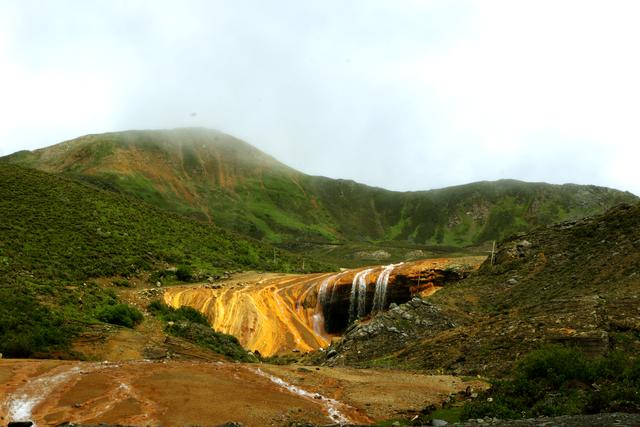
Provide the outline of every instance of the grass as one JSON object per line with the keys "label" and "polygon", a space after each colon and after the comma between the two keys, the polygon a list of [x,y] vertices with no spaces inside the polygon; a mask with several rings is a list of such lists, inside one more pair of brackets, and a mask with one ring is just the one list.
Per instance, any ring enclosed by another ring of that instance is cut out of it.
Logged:
{"label": "grass", "polygon": [[[493,182],[480,182],[437,190],[414,192],[395,192],[347,181],[305,175],[287,167],[247,144],[229,136],[203,129],[177,129],[170,131],[135,131],[86,136],[64,143],[64,150],[56,146],[34,153],[18,153],[4,160],[81,176],[114,191],[123,192],[176,213],[220,226],[248,236],[287,247],[304,242],[344,243],[349,242],[376,244],[381,241],[407,242],[419,245],[450,246],[463,247],[500,239],[512,234],[556,221],[598,213],[620,202],[631,202],[638,199],[630,194],[595,186],[555,185],[504,180]],[[114,153],[118,153],[119,165],[108,161]],[[62,160],[75,155],[73,164],[69,165]],[[129,171],[130,164],[138,165]]]}
{"label": "grass", "polygon": [[579,350],[558,346],[546,346],[532,352],[513,369],[510,379],[496,381],[490,390],[480,395],[477,400],[466,404],[461,412],[461,419],[480,418],[487,416],[505,419],[526,418],[545,416],[573,415],[606,412],[640,412],[640,361],[636,355],[617,351],[596,360],[587,359]]}
{"label": "grass", "polygon": [[[113,309],[119,302],[113,293],[92,284],[91,279],[101,277],[118,277],[116,285],[126,286],[128,278],[166,271],[168,266],[180,267],[180,278],[186,279],[190,272],[204,277],[228,270],[248,269],[285,271],[299,268],[302,259],[279,249],[276,263],[273,262],[273,247],[238,236],[215,227],[164,211],[124,195],[96,188],[88,184],[31,169],[0,162],[0,294],[0,351],[7,356],[24,356],[67,351],[71,338],[89,324],[102,321],[115,321],[128,326],[136,325],[135,317],[124,308]],[[306,271],[331,269],[325,265],[307,259]]]}

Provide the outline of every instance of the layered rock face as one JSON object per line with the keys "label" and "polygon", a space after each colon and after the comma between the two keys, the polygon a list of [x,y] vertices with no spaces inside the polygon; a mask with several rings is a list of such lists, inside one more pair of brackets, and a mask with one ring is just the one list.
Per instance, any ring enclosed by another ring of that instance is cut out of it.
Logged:
{"label": "layered rock face", "polygon": [[267,356],[295,351],[307,352],[328,346],[332,338],[341,335],[353,320],[370,318],[372,314],[385,310],[392,303],[403,303],[417,295],[428,296],[450,281],[458,280],[480,265],[485,257],[470,257],[454,259],[433,259],[393,265],[383,265],[323,274],[261,276],[250,280],[213,287],[205,285],[168,289],[164,295],[164,301],[172,307],[190,306],[205,314],[215,330],[236,336],[245,348]]}

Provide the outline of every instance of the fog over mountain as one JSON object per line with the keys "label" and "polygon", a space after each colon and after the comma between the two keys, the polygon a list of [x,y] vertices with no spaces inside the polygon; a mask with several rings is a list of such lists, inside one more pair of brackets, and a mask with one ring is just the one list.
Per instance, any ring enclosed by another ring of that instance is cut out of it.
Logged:
{"label": "fog over mountain", "polygon": [[135,129],[202,126],[221,130],[247,141],[285,163],[306,173],[345,178],[394,190],[415,190],[504,178],[538,181],[603,185],[640,194],[640,170],[635,164],[639,154],[640,62],[635,44],[640,37],[640,6],[635,2],[551,1],[340,1],[304,2],[282,1],[139,1],[60,1],[44,3],[30,0],[2,2],[0,12],[0,155],[49,145],[89,133]]}

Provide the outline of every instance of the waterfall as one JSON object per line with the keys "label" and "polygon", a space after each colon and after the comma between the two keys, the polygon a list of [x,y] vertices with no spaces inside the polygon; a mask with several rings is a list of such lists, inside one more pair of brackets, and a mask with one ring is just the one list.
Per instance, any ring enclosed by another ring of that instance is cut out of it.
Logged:
{"label": "waterfall", "polygon": [[358,281],[357,297],[358,301],[357,310],[357,317],[360,318],[364,316],[366,311],[366,302],[367,280],[368,276],[372,269],[367,269],[359,276]]}
{"label": "waterfall", "polygon": [[366,269],[355,274],[352,283],[349,308],[349,323],[364,315],[366,306],[366,288],[367,284],[366,281],[367,276],[371,271],[373,269]]}
{"label": "waterfall", "polygon": [[319,288],[318,293],[318,307],[321,308],[326,304],[326,296],[329,283],[332,278],[336,277],[336,275],[332,275],[323,280]]}
{"label": "waterfall", "polygon": [[347,271],[344,271],[332,277],[335,277],[332,288],[331,295],[329,303],[332,304],[335,298],[336,289],[336,285],[338,281],[343,275],[347,273]]}
{"label": "waterfall", "polygon": [[377,312],[383,310],[385,306],[386,302],[386,298],[388,282],[391,273],[395,267],[403,263],[398,264],[391,264],[385,267],[376,280],[374,296],[373,303],[372,312]]}
{"label": "waterfall", "polygon": [[332,279],[335,279],[333,283],[335,289],[335,282],[339,276],[339,275],[332,275],[324,279],[321,283],[318,290],[317,297],[317,301],[316,305],[315,312],[312,316],[313,329],[316,334],[323,337],[326,335],[325,328],[325,323],[324,308],[327,302],[327,291],[330,283]]}

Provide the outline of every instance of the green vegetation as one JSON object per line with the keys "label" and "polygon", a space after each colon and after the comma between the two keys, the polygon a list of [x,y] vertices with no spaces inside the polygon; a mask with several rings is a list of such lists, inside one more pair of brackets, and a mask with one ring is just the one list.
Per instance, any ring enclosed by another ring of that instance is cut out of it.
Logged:
{"label": "green vegetation", "polygon": [[96,317],[97,319],[107,323],[124,326],[130,328],[132,328],[143,320],[143,316],[141,312],[135,308],[125,304],[116,304],[114,305],[106,306],[102,308],[97,312]]}
{"label": "green vegetation", "polygon": [[191,307],[183,306],[177,309],[172,308],[158,300],[155,300],[150,303],[148,307],[148,311],[165,322],[172,322],[185,321],[210,326],[209,322],[203,314]]}
{"label": "green vegetation", "polygon": [[133,308],[119,303],[113,289],[105,289],[92,282],[77,284],[66,284],[52,280],[18,276],[11,277],[5,272],[0,282],[0,352],[6,357],[45,357],[52,354],[60,356],[73,356],[68,347],[73,336],[88,325],[102,321],[131,327],[141,319],[139,312]]}
{"label": "green vegetation", "polygon": [[548,346],[532,352],[515,368],[511,379],[496,382],[490,390],[464,406],[461,416],[463,420],[488,416],[506,419],[525,418],[544,416],[573,415],[606,412],[640,412],[640,361],[637,356],[621,352],[614,352],[605,357],[595,360],[588,360],[579,350],[558,346]]}
{"label": "green vegetation", "polygon": [[[205,222],[212,222],[223,228],[285,247],[307,250],[315,245],[331,244],[353,242],[375,245],[385,242],[460,248],[502,238],[512,234],[557,221],[598,213],[618,203],[638,200],[631,194],[595,186],[555,185],[504,180],[493,182],[481,182],[436,190],[416,192],[393,192],[348,181],[305,175],[286,166],[244,142],[218,132],[202,129],[177,129],[170,131],[134,131],[87,136],[33,152],[22,152],[5,157],[5,161],[72,175],[112,191],[127,193],[164,209]],[[249,256],[247,262],[257,262]],[[64,159],[74,158],[72,163]]]}
{"label": "green vegetation", "polygon": [[235,337],[214,331],[211,327],[207,319],[198,311],[190,307],[182,307],[174,309],[159,301],[154,301],[149,304],[148,309],[151,313],[166,322],[165,331],[170,334],[190,341],[204,348],[226,356],[234,360],[248,362],[253,362],[258,361],[256,357],[252,355],[243,348]]}
{"label": "green vegetation", "polygon": [[193,274],[188,266],[182,265],[177,268],[176,273],[176,278],[181,281],[186,282],[191,281],[193,277]]}
{"label": "green vegetation", "polygon": [[[103,190],[74,180],[6,163],[0,162],[0,292],[0,350],[5,356],[26,357],[58,352],[68,354],[70,339],[89,324],[104,321],[131,327],[139,320],[135,312],[119,304],[114,293],[92,283],[91,278],[110,277],[116,286],[130,286],[128,277],[165,271],[168,266],[181,266],[175,271],[195,272],[202,277],[236,269],[291,270],[301,265],[302,260],[280,249],[274,264],[272,247],[234,235],[218,228],[166,212],[121,194]],[[328,269],[320,264],[307,260],[306,269]]]}

